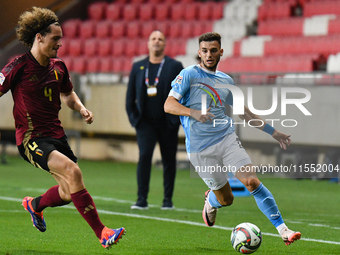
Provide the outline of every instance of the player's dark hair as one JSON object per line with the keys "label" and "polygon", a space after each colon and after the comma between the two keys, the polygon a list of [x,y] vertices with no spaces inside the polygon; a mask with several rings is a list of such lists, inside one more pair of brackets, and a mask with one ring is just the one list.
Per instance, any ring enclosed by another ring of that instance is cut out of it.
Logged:
{"label": "player's dark hair", "polygon": [[205,33],[200,36],[198,40],[199,41],[199,45],[202,41],[212,42],[210,41],[217,41],[221,47],[221,37],[219,33],[213,32],[207,32],[209,33]]}
{"label": "player's dark hair", "polygon": [[30,48],[32,47],[36,34],[39,33],[43,36],[51,32],[50,24],[54,24],[60,26],[58,18],[54,12],[48,9],[44,8],[37,7],[33,6],[32,11],[27,11],[21,14],[19,18],[18,25],[16,32],[18,38],[22,43]]}

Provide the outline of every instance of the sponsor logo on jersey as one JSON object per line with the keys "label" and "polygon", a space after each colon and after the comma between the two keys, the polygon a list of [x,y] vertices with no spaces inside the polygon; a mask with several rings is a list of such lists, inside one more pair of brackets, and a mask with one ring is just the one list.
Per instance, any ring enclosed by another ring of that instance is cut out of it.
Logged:
{"label": "sponsor logo on jersey", "polygon": [[3,73],[0,73],[0,85],[3,85],[3,83],[5,80],[5,75],[4,77]]}

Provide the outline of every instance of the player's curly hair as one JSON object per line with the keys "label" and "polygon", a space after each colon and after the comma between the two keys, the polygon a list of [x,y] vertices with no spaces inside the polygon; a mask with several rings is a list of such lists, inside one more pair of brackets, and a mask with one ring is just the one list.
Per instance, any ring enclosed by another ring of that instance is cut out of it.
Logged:
{"label": "player's curly hair", "polygon": [[219,33],[215,32],[208,32],[203,34],[199,37],[198,42],[199,40],[199,44],[203,41],[207,42],[216,41],[221,45],[221,35]]}
{"label": "player's curly hair", "polygon": [[32,47],[36,34],[39,33],[43,36],[50,32],[51,32],[50,25],[55,24],[60,26],[58,18],[54,12],[48,9],[44,8],[37,7],[33,6],[32,11],[27,11],[21,14],[19,18],[18,25],[16,32],[18,38],[22,43],[30,48]]}

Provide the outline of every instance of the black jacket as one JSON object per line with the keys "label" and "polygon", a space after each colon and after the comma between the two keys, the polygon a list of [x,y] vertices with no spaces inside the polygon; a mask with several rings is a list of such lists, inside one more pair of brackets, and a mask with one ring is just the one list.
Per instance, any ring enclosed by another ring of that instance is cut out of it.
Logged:
{"label": "black jacket", "polygon": [[[150,58],[148,57],[144,59],[133,64],[132,69],[130,73],[126,97],[126,109],[128,116],[130,122],[133,127],[137,126],[143,114],[145,98],[147,97],[145,85],[145,69],[146,65]],[[176,77],[183,68],[181,62],[175,60],[165,55],[165,61],[159,79],[159,87],[164,89],[156,91],[161,94],[163,98],[164,104],[171,89],[171,83]],[[174,115],[168,114],[166,112],[166,120],[169,127],[175,127],[179,125],[179,117]]]}

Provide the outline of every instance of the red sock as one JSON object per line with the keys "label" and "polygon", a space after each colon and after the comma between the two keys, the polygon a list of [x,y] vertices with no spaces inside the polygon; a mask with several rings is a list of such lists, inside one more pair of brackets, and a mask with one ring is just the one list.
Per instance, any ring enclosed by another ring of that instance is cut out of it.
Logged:
{"label": "red sock", "polygon": [[58,185],[51,187],[47,192],[40,196],[34,199],[32,202],[33,209],[38,212],[40,212],[46,208],[47,207],[53,207],[65,205],[71,203],[61,199],[61,198],[58,191],[59,185]]}
{"label": "red sock", "polygon": [[91,227],[99,239],[101,238],[101,233],[104,227],[105,227],[100,220],[94,203],[92,198],[85,188],[82,190],[71,195],[72,200],[74,204],[78,211]]}

